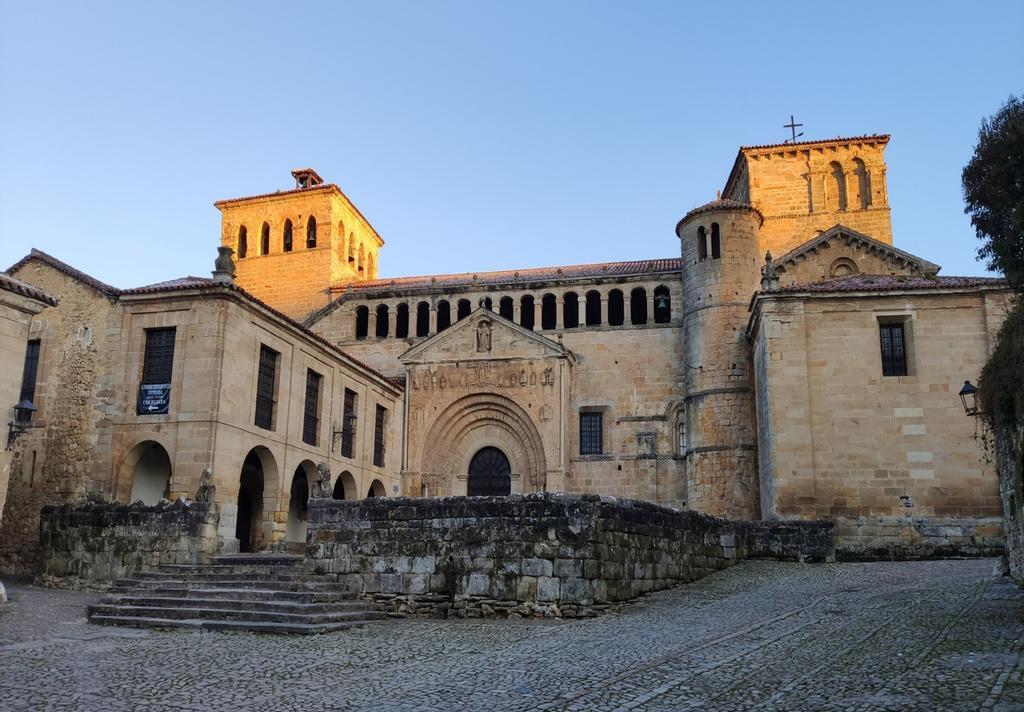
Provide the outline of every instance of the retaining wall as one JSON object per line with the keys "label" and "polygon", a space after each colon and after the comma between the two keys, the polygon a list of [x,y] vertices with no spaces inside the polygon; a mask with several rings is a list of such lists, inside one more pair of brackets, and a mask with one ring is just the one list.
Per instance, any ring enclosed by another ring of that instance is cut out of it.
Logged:
{"label": "retaining wall", "polygon": [[310,499],[307,555],[318,573],[333,574],[351,588],[399,613],[441,616],[501,616],[548,615],[570,617],[592,615],[615,603],[702,577],[747,558],[764,557],[793,560],[821,561],[834,559],[830,522],[735,522],[690,511],[680,511],[644,502],[597,496],[546,493],[494,498],[468,497],[367,499],[356,501]]}

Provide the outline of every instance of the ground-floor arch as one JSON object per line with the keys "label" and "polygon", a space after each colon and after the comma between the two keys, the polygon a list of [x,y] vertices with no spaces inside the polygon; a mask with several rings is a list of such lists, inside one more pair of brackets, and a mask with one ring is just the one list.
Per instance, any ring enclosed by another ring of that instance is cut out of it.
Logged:
{"label": "ground-floor arch", "polygon": [[246,455],[241,469],[238,494],[235,535],[238,541],[238,551],[243,552],[258,552],[267,546],[269,533],[274,523],[277,475],[277,464],[272,454],[266,447],[255,447]]}
{"label": "ground-floor arch", "polygon": [[355,480],[352,474],[347,471],[343,471],[338,477],[333,489],[333,499],[340,500],[347,500],[358,499],[358,494]]}
{"label": "ground-floor arch", "polygon": [[155,441],[147,440],[138,444],[129,451],[125,464],[131,471],[131,487],[130,502],[142,501],[145,505],[155,505],[162,499],[168,499],[170,494],[171,460],[165,448]]}
{"label": "ground-floor arch", "polygon": [[508,457],[498,448],[491,446],[485,446],[476,452],[470,462],[468,472],[467,495],[472,496],[508,496],[511,492],[511,467]]}
{"label": "ground-floor arch", "polygon": [[370,485],[366,497],[382,497],[386,496],[386,491],[382,482],[378,479],[374,479]]}
{"label": "ground-floor arch", "polygon": [[315,481],[318,476],[317,468],[310,460],[304,460],[294,471],[289,491],[288,515],[286,529],[286,540],[290,543],[305,543],[308,518],[308,503],[311,483]]}

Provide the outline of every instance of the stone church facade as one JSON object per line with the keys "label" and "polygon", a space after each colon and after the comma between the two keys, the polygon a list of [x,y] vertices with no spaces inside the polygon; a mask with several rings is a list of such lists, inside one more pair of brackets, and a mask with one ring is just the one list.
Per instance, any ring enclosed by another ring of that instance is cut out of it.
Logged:
{"label": "stone church facade", "polygon": [[[994,472],[985,464],[956,394],[962,382],[980,373],[1010,296],[1002,279],[938,276],[939,266],[893,246],[884,154],[888,136],[867,137],[740,148],[720,198],[687,212],[675,227],[673,254],[662,259],[385,279],[377,277],[383,240],[342,191],[310,169],[294,170],[295,189],[216,202],[222,216],[220,246],[234,253],[233,276],[178,280],[135,290],[115,290],[36,252],[9,270],[13,276],[59,297],[32,322],[33,331],[56,343],[42,350],[42,371],[80,387],[77,412],[63,424],[51,410],[44,430],[22,436],[11,473],[25,471],[28,451],[50,463],[42,483],[26,488],[24,475],[14,476],[2,526],[25,541],[33,507],[89,490],[122,499],[133,498],[147,442],[159,445],[170,463],[165,495],[194,492],[204,469],[210,469],[229,518],[222,525],[225,546],[265,547],[296,539],[300,506],[324,462],[338,497],[402,494],[417,497],[551,491],[597,493],[645,500],[737,519],[829,519],[835,523],[839,550],[853,556],[992,552],[1001,545],[1000,500]],[[141,416],[133,406],[146,363],[146,333],[171,326],[188,339],[170,380],[169,413]],[[263,346],[279,355],[278,421],[272,432],[254,425]],[[252,453],[260,460],[261,522],[246,534],[237,517],[252,516]],[[92,334],[82,369],[71,368],[67,354],[85,323]],[[320,436],[304,443],[312,371]],[[361,448],[340,454],[348,422],[375,422],[376,428],[360,426]],[[83,440],[74,459],[51,440],[63,427]],[[373,463],[383,441],[389,454],[381,467]],[[337,490],[343,472],[352,480]]]}

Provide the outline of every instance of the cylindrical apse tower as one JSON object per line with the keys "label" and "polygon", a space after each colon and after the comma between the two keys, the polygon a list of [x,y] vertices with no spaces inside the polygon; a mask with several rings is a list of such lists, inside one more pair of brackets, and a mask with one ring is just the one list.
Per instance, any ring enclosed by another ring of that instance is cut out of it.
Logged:
{"label": "cylindrical apse tower", "polygon": [[734,519],[758,519],[760,515],[757,456],[757,437],[751,351],[745,336],[749,301],[760,281],[759,232],[764,217],[751,205],[728,199],[719,199],[688,212],[675,228],[681,242],[683,293],[683,336],[688,504],[691,509]]}

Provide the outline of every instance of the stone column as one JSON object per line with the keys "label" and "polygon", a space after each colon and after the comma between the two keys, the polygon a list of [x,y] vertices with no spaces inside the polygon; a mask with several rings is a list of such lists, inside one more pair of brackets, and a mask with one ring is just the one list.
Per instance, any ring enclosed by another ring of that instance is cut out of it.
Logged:
{"label": "stone column", "polygon": [[437,333],[437,311],[436,304],[431,304],[429,311],[429,324],[428,335],[432,336]]}
{"label": "stone column", "polygon": [[517,324],[521,324],[521,301],[517,299],[513,298],[513,317],[512,321]]}
{"label": "stone column", "polygon": [[623,292],[623,325],[632,324],[631,305],[631,291],[624,289]]}
{"label": "stone column", "polygon": [[647,323],[655,323],[655,301],[654,290],[652,289],[647,292]]}
{"label": "stone column", "polygon": [[600,325],[608,325],[608,298],[607,294],[602,294],[600,301]]}
{"label": "stone column", "polygon": [[377,312],[376,307],[370,307],[369,312],[367,338],[376,338],[376,334]]}
{"label": "stone column", "polygon": [[539,297],[535,296],[534,301],[534,330],[538,331],[542,330],[542,314],[543,296]]}

